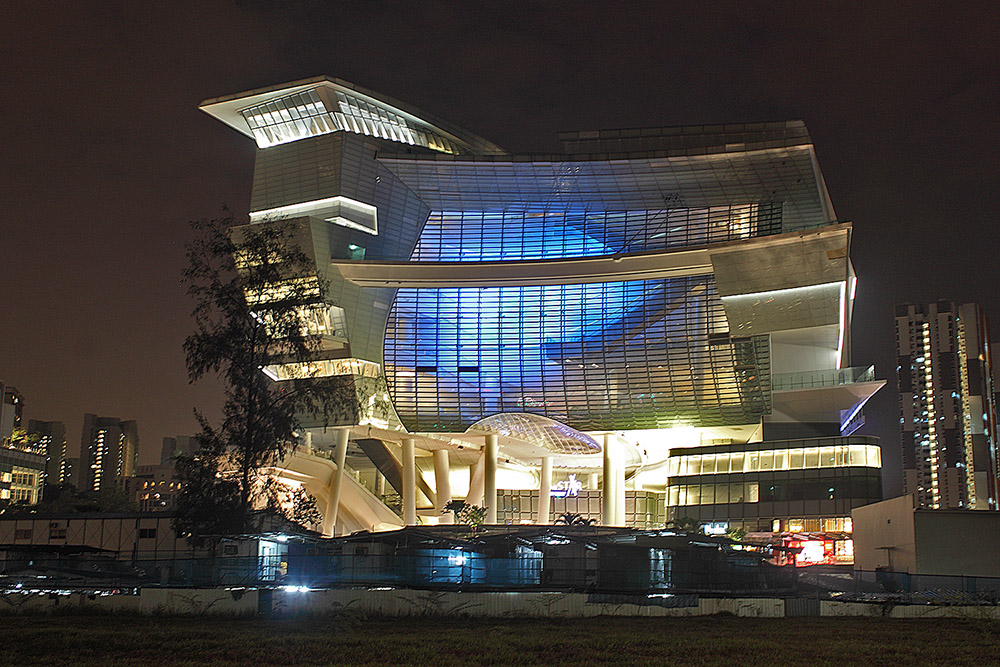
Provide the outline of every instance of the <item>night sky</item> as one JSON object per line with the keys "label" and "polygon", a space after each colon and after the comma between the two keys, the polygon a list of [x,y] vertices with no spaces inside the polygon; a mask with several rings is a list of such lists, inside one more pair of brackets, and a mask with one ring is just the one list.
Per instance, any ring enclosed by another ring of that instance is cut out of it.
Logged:
{"label": "night sky", "polygon": [[855,222],[852,256],[859,278],[855,315],[853,364],[873,364],[889,385],[870,404],[865,432],[881,435],[890,493],[898,491],[898,424],[892,306],[899,301],[979,301],[1000,325],[996,235],[1000,102],[999,3],[766,3],[767,10],[724,3],[251,2],[91,3],[71,2],[9,3],[0,12],[2,165],[0,259],[0,379],[25,393],[27,418],[66,421],[70,455],[76,455],[83,412],[139,420],[142,464],[156,462],[162,437],[196,432],[192,407],[217,415],[222,395],[214,380],[188,385],[181,343],[192,327],[190,301],[180,284],[189,219],[217,216],[224,204],[243,217],[249,208],[254,142],[196,109],[207,98],[327,73],[387,94],[457,123],[515,152],[557,152],[556,131],[688,124],[805,119],[839,217]]}

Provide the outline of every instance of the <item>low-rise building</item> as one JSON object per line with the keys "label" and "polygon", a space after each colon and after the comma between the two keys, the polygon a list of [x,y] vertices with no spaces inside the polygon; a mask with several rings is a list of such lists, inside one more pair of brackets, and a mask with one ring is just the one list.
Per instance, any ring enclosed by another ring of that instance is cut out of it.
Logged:
{"label": "low-rise building", "polygon": [[855,546],[855,568],[859,570],[883,570],[891,572],[925,575],[959,575],[967,577],[1000,577],[1000,511],[946,509],[934,510],[918,507],[916,497],[912,494],[857,508],[852,511]]}
{"label": "low-rise building", "polygon": [[45,472],[46,461],[44,456],[5,447],[0,449],[0,500],[25,504],[35,504],[40,501]]}
{"label": "low-rise building", "polygon": [[180,482],[176,477],[175,466],[171,463],[166,464],[138,466],[133,477],[122,479],[123,485],[131,500],[144,512],[157,512],[173,510],[180,490]]}

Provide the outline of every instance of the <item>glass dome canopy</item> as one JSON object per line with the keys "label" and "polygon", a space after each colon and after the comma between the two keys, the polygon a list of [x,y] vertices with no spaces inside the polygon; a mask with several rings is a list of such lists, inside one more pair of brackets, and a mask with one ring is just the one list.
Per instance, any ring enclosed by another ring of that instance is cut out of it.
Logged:
{"label": "glass dome canopy", "polygon": [[554,453],[568,455],[589,455],[601,453],[602,449],[600,444],[588,435],[565,424],[537,414],[508,412],[496,414],[478,421],[467,429],[467,432],[479,431],[501,435],[529,442],[541,446]]}

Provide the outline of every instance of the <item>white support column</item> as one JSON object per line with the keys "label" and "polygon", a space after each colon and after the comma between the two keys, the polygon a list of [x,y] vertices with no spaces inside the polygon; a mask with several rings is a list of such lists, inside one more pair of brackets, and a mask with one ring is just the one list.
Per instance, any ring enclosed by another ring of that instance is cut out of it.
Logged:
{"label": "white support column", "polygon": [[599,474],[595,472],[588,474],[588,490],[597,490],[599,487]]}
{"label": "white support column", "polygon": [[497,499],[496,478],[498,451],[498,436],[490,433],[486,438],[484,457],[484,504],[486,511],[485,524],[497,524]]}
{"label": "white support column", "polygon": [[312,433],[308,429],[305,433],[304,443],[305,445],[305,449],[307,454],[313,454],[312,439]]}
{"label": "white support column", "polygon": [[[324,523],[324,534],[335,535],[336,524],[339,508],[345,466],[346,454],[350,433],[350,429],[341,429],[336,432],[336,442],[334,452],[334,459],[336,470],[333,475],[330,486],[330,493]],[[307,431],[307,442],[312,442]]]}
{"label": "white support column", "polygon": [[615,456],[615,525],[620,526],[625,526],[626,507],[625,460],[623,449],[621,445],[616,438],[615,447],[616,447]]}
{"label": "white support column", "polygon": [[416,512],[416,503],[417,497],[416,485],[415,442],[414,438],[403,438],[402,443],[402,481],[403,491],[402,495],[404,524],[408,526],[415,525],[417,517]]}
{"label": "white support column", "polygon": [[615,478],[614,471],[614,459],[612,450],[613,442],[611,434],[605,434],[603,442],[603,454],[602,525],[609,526],[614,524],[615,518],[615,512],[614,505],[615,499],[614,482]]}
{"label": "white support column", "polygon": [[541,464],[539,492],[538,515],[536,521],[539,524],[546,524],[550,523],[550,511],[552,479],[552,461],[551,457],[542,457]]}
{"label": "white support column", "polygon": [[440,515],[438,523],[449,524],[453,523],[453,514],[449,512],[444,511],[445,506],[451,502],[452,498],[450,483],[450,473],[449,452],[445,449],[435,449],[433,453],[436,489],[437,511]]}
{"label": "white support column", "polygon": [[484,493],[484,462],[485,450],[480,455],[478,462],[470,467],[470,481],[469,490],[465,500],[465,504],[482,506]]}

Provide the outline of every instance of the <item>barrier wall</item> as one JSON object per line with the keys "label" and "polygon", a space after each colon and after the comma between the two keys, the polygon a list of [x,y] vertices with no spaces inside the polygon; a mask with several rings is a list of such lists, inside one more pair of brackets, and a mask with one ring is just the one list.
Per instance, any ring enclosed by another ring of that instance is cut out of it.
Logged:
{"label": "barrier wall", "polygon": [[[136,595],[92,595],[76,593],[69,595],[11,593],[0,596],[0,614],[86,612],[178,615],[275,616],[302,614],[349,614],[396,617],[428,616],[432,615],[495,618],[523,617],[578,618],[601,616],[679,617],[730,614],[741,617],[776,618],[807,615],[827,617],[864,616],[899,618],[931,618],[1000,619],[1000,605],[906,605],[889,602],[871,603],[833,601],[797,598],[702,598],[692,595],[668,596],[646,596],[562,593],[516,592],[505,593],[483,592],[468,593],[403,589],[370,590],[362,589],[340,589],[301,591],[274,589],[177,589],[149,588]],[[803,601],[816,604],[802,605]]]}

